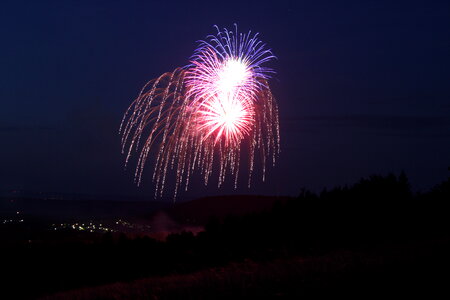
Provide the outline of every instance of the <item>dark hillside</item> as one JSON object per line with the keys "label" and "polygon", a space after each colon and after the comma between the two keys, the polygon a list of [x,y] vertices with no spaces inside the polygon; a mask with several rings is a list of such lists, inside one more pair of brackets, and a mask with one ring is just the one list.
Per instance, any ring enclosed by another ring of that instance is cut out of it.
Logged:
{"label": "dark hillside", "polygon": [[259,213],[265,210],[271,209],[276,202],[284,203],[293,198],[287,197],[261,196],[254,195],[235,195],[231,196],[226,196],[206,197],[182,203],[176,203],[172,208],[167,210],[167,214],[182,224],[204,225],[212,218],[222,219],[230,215],[237,216],[252,213]]}
{"label": "dark hillside", "polygon": [[[180,299],[180,295],[193,299],[211,299],[218,290],[224,299],[279,296],[285,299],[321,294],[327,296],[334,295],[336,290],[343,295],[350,293],[365,296],[383,296],[393,289],[397,295],[414,295],[416,286],[421,292],[448,293],[445,283],[449,277],[442,273],[450,268],[449,256],[450,222],[448,216],[450,180],[443,182],[427,193],[415,195],[411,192],[406,176],[387,175],[363,179],[352,186],[332,189],[316,194],[303,190],[297,198],[276,200],[272,197],[234,197],[218,199],[217,204],[222,210],[212,210],[212,199],[203,199],[180,205],[197,218],[212,216],[211,212],[220,213],[205,224],[204,230],[195,235],[191,232],[169,234],[164,242],[147,237],[130,238],[124,235],[116,236],[109,234],[99,235],[87,242],[80,239],[58,244],[32,243],[4,249],[5,257],[10,258],[1,266],[8,275],[3,291],[6,299],[25,299],[71,290],[75,290],[56,299],[152,299]],[[114,290],[118,285],[109,286],[119,281],[119,296],[88,289],[101,285]],[[225,208],[232,204],[238,207],[234,216]],[[86,288],[90,291],[82,297],[76,290]],[[207,211],[195,214],[194,208]],[[243,207],[252,212],[243,214]],[[140,280],[137,286],[128,283]],[[241,206],[248,199],[251,204]]]}

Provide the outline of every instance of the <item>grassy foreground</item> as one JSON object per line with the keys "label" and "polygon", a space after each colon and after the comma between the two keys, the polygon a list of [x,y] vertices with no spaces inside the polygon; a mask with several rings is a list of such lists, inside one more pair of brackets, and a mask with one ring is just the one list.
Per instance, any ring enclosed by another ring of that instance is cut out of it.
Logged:
{"label": "grassy foreground", "polygon": [[448,255],[450,248],[450,240],[424,240],[394,245],[381,245],[367,249],[361,248],[353,251],[341,250],[321,256],[296,257],[260,262],[247,260],[218,268],[213,268],[193,273],[150,278],[70,291],[45,297],[41,300],[60,300],[65,299],[82,300],[105,299],[125,300],[132,299],[138,300],[151,299],[296,299],[303,296],[312,297],[320,296],[335,297],[336,295],[367,298],[372,297],[392,297],[419,296],[428,297],[449,295],[446,289],[449,277],[446,273],[450,265]]}

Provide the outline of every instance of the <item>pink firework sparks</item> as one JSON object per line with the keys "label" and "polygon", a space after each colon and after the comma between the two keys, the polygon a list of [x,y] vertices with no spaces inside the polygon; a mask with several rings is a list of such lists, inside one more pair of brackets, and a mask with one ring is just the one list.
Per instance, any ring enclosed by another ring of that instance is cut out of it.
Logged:
{"label": "pink firework sparks", "polygon": [[249,147],[248,182],[249,187],[253,171],[256,151],[261,153],[262,177],[264,181],[267,157],[274,163],[279,151],[279,127],[277,106],[269,87],[268,81],[273,71],[263,65],[275,57],[257,38],[258,34],[239,34],[236,27],[235,31],[221,30],[217,27],[217,34],[208,36],[205,41],[201,41],[193,56],[190,65],[165,74],[147,83],[124,115],[120,130],[122,134],[122,150],[127,153],[126,163],[134,150],[139,152],[136,174],[137,184],[141,182],[144,166],[149,155],[154,156],[155,165],[152,177],[156,184],[156,195],[162,195],[169,169],[175,171],[175,197],[180,186],[184,184],[187,190],[191,174],[197,169],[202,174],[206,185],[213,172],[214,160],[219,163],[218,186],[220,187],[228,173],[233,176],[236,188],[239,172],[242,146]]}

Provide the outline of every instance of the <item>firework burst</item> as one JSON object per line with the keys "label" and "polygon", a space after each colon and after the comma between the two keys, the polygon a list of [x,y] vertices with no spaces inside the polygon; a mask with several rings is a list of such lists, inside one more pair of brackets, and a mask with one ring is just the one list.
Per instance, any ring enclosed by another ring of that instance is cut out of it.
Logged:
{"label": "firework burst", "polygon": [[262,171],[262,181],[265,177],[267,159],[273,164],[279,152],[279,126],[277,105],[267,82],[274,70],[264,67],[265,63],[275,58],[272,53],[258,38],[258,34],[246,33],[238,33],[236,25],[235,31],[221,30],[217,27],[217,34],[208,36],[205,40],[199,42],[199,46],[191,57],[189,65],[164,74],[146,84],[125,113],[120,128],[122,136],[122,152],[126,154],[127,164],[133,152],[138,152],[138,156],[135,179],[138,185],[141,183],[144,167],[148,157],[154,156],[153,180],[156,186],[155,196],[162,195],[167,176],[174,169],[175,183],[174,198],[182,185],[187,190],[191,176],[196,170],[202,175],[206,186],[213,173],[213,165],[218,164],[218,186],[220,187],[228,173],[234,180],[235,189],[237,187],[242,147],[248,148],[248,187],[250,185],[256,159],[259,154]]}

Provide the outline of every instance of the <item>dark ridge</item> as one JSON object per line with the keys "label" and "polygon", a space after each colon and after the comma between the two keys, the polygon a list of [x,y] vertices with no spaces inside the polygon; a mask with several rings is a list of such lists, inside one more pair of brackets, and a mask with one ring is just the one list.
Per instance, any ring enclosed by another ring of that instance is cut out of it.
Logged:
{"label": "dark ridge", "polygon": [[205,225],[210,219],[214,218],[223,219],[228,216],[238,216],[251,213],[257,213],[271,209],[276,202],[284,203],[294,198],[285,196],[278,197],[276,196],[249,195],[232,195],[230,196],[219,196],[199,198],[188,202],[177,203],[171,208],[166,210],[166,213],[175,220],[180,223],[194,225]]}

